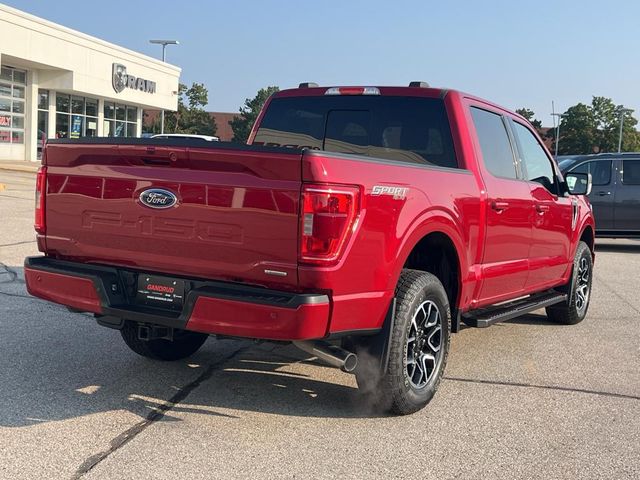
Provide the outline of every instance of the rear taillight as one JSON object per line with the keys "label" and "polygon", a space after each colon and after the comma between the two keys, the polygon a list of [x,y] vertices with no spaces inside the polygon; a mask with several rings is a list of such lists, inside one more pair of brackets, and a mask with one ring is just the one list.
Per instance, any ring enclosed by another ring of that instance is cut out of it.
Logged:
{"label": "rear taillight", "polygon": [[354,186],[332,185],[307,185],[303,185],[301,202],[300,251],[300,259],[301,263],[329,264],[338,260],[351,234],[355,229],[359,212],[359,188]]}
{"label": "rear taillight", "polygon": [[38,171],[36,179],[35,204],[35,220],[34,227],[37,233],[42,234],[46,234],[45,211],[46,183],[46,167],[42,166]]}

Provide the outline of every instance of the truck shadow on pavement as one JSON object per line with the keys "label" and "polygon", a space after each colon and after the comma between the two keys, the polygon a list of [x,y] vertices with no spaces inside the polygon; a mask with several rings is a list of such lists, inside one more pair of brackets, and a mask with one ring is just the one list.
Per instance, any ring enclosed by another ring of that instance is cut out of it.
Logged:
{"label": "truck shadow on pavement", "polygon": [[246,341],[209,339],[198,353],[187,359],[176,362],[156,362],[136,355],[125,346],[118,331],[98,326],[89,314],[70,313],[65,308],[28,296],[21,280],[22,268],[10,267],[18,274],[15,282],[0,284],[0,415],[0,426],[20,427],[119,411],[131,412],[142,419],[159,410],[164,412],[163,421],[177,421],[186,413],[238,418],[248,411],[292,416],[348,418],[380,416],[369,400],[359,393],[352,376],[308,360],[308,355],[291,346],[274,344],[256,344]]}

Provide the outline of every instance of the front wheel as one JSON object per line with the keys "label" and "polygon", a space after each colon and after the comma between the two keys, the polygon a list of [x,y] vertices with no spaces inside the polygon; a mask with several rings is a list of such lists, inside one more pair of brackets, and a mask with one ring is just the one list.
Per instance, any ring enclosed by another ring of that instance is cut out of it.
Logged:
{"label": "front wheel", "polygon": [[585,318],[589,305],[591,294],[593,271],[593,258],[590,250],[587,244],[581,241],[578,245],[574,259],[573,272],[570,281],[563,289],[567,294],[567,301],[546,308],[546,312],[549,319],[557,323],[569,325],[573,325],[579,323]]}
{"label": "front wheel", "polygon": [[420,271],[405,269],[402,273],[396,291],[396,303],[395,320],[391,335],[388,367],[379,377],[369,368],[356,369],[357,384],[368,394],[375,397],[375,403],[386,410],[402,415],[413,413],[423,408],[433,397],[439,385],[445,368],[450,342],[450,308],[446,293],[440,281],[432,274]]}

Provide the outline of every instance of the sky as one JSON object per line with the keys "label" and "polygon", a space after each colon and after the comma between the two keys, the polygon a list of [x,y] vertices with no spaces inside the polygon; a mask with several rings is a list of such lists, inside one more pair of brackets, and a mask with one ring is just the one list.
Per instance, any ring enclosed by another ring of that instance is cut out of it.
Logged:
{"label": "sky", "polygon": [[589,103],[593,95],[611,97],[615,103],[634,109],[636,118],[640,118],[640,2],[633,0],[479,1],[416,1],[254,0],[217,1],[115,0],[100,2],[69,0],[3,0],[6,4],[82,32],[154,57],[161,57],[161,47],[147,43],[152,38],[179,39],[180,45],[167,47],[167,61],[182,68],[182,83],[203,82],[209,91],[209,111],[237,112],[240,106],[259,89],[273,84],[286,89],[308,80],[323,85],[406,85],[413,80],[423,80],[433,86],[460,89],[512,109],[527,107],[547,126],[552,124],[551,101],[560,113],[578,102]]}

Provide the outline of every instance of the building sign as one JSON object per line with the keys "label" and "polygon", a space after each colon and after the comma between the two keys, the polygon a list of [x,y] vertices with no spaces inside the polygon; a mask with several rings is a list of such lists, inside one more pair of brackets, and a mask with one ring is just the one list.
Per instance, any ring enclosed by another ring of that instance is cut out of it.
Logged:
{"label": "building sign", "polygon": [[10,127],[11,125],[11,116],[9,115],[0,115],[0,126],[5,127]]}
{"label": "building sign", "polygon": [[81,134],[82,121],[82,117],[78,115],[73,115],[72,117],[72,121],[70,134],[70,138],[76,138],[74,139],[80,138]]}
{"label": "building sign", "polygon": [[117,63],[113,63],[112,68],[112,84],[116,93],[121,93],[126,88],[140,91],[152,94],[156,92],[156,82],[131,75],[127,74],[127,69],[125,65]]}

